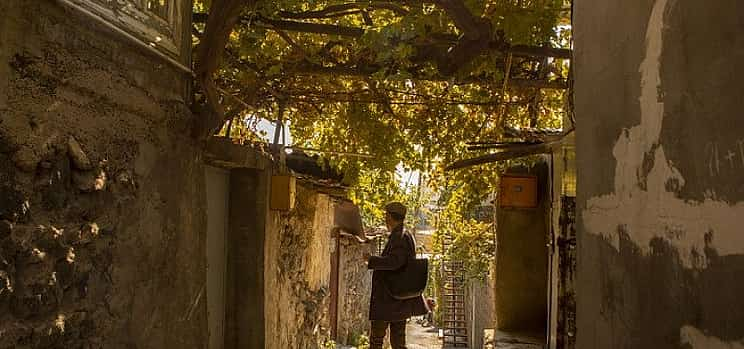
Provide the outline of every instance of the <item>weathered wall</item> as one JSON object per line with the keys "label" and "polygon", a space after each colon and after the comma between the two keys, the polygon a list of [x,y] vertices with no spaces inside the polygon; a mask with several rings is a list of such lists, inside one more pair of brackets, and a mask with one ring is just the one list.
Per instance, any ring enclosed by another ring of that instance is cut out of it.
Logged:
{"label": "weathered wall", "polygon": [[470,280],[467,285],[466,290],[465,304],[466,308],[466,317],[469,322],[468,328],[469,338],[469,347],[479,349],[484,347],[484,329],[493,328],[495,322],[494,303],[495,295],[495,289],[492,284],[491,280],[493,279],[492,275],[488,275],[485,280]]}
{"label": "weathered wall", "polygon": [[197,147],[188,136],[191,117],[185,102],[189,79],[72,12],[64,11],[52,1],[3,0],[0,4],[0,146],[0,348],[204,348],[207,339],[204,299],[204,180]]}
{"label": "weathered wall", "polygon": [[538,176],[538,193],[539,207],[532,209],[517,209],[498,207],[497,212],[497,246],[496,269],[496,315],[498,329],[541,331],[546,325],[547,307],[548,253],[546,248],[548,223],[549,193],[547,185],[548,168],[546,163],[540,162],[530,169],[520,168],[510,169],[510,173],[529,173]]}
{"label": "weathered wall", "polygon": [[744,242],[740,221],[744,214],[744,183],[740,172],[744,169],[743,109],[744,80],[744,2],[733,0],[709,2],[689,0],[648,0],[637,2],[611,0],[598,2],[575,2],[575,57],[577,136],[579,238],[577,347],[582,349],[605,348],[739,348],[744,346]]}
{"label": "weathered wall", "polygon": [[331,235],[333,224],[333,201],[326,195],[309,190],[298,184],[297,189],[296,208],[287,213],[270,211],[266,235],[265,262],[265,294],[266,348],[317,348],[319,343],[329,338],[328,314],[330,295],[329,287],[331,266],[331,255],[335,247]]}
{"label": "weathered wall", "polygon": [[227,266],[227,249],[229,245],[227,241],[228,235],[230,209],[230,172],[221,168],[210,166],[205,166],[205,186],[207,201],[207,220],[206,243],[207,264],[206,277],[207,286],[205,295],[207,306],[209,333],[209,344],[208,349],[223,349],[225,345],[226,296]]}
{"label": "weathered wall", "polygon": [[225,348],[264,348],[265,342],[264,329],[265,295],[274,290],[266,288],[265,241],[276,237],[272,236],[271,223],[267,223],[269,184],[270,177],[268,171],[242,168],[230,170],[230,196],[227,251],[226,296],[226,319]]}
{"label": "weathered wall", "polygon": [[368,335],[369,329],[369,305],[371,293],[371,273],[368,269],[364,257],[365,253],[370,255],[374,254],[376,247],[375,242],[361,243],[352,238],[342,236],[341,240],[339,273],[338,342],[344,344],[354,344],[362,334]]}

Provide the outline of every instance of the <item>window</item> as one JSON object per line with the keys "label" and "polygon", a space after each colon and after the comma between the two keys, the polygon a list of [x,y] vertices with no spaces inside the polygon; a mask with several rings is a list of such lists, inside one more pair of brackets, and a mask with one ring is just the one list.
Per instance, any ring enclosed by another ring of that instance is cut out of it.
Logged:
{"label": "window", "polygon": [[191,1],[185,0],[63,0],[88,11],[134,36],[146,44],[156,48],[170,57],[182,62],[188,62],[190,49],[190,33],[188,25],[191,11]]}
{"label": "window", "polygon": [[146,4],[145,8],[150,12],[155,15],[163,19],[168,20],[168,16],[169,8],[172,2],[171,0],[146,0]]}

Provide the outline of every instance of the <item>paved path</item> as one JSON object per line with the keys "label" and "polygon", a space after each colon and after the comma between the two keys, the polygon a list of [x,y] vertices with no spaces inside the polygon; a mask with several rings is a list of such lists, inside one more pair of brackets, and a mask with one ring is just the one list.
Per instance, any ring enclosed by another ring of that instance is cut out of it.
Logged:
{"label": "paved path", "polygon": [[514,333],[509,333],[500,331],[496,331],[495,338],[489,341],[488,338],[486,348],[493,349],[543,349],[544,340],[538,335]]}
{"label": "paved path", "polygon": [[407,345],[408,349],[441,349],[441,342],[438,338],[438,330],[434,327],[423,327],[412,320],[407,324]]}
{"label": "paved path", "polygon": [[[543,339],[538,335],[511,333],[498,331],[490,335],[496,338],[491,337],[490,343],[485,347],[491,349],[543,349]],[[424,327],[412,321],[407,324],[407,345],[408,349],[442,349],[442,343],[438,338],[438,329],[431,327]],[[341,349],[352,348],[340,346]],[[461,349],[467,348],[457,348]]]}

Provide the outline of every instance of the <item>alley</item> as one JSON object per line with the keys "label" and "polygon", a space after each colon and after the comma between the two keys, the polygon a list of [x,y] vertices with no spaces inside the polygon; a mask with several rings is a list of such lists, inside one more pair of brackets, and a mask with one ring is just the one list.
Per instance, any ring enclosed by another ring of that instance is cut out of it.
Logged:
{"label": "alley", "polygon": [[426,349],[441,348],[441,342],[438,338],[438,330],[434,327],[424,327],[414,321],[409,321],[407,328],[407,343],[408,349]]}
{"label": "alley", "polygon": [[[485,338],[485,349],[543,349],[543,340],[538,334],[518,333],[514,333],[499,331],[492,331],[486,331]],[[438,338],[438,329],[431,327],[424,327],[411,320],[407,327],[407,343],[408,349],[448,349],[442,347],[442,342]]]}
{"label": "alley", "polygon": [[[110,348],[253,349],[379,349],[379,332],[370,348],[371,322],[406,320],[408,349],[573,349],[744,348],[744,235],[739,223],[744,209],[744,0],[702,1],[536,0],[305,1],[215,0],[0,0],[0,263],[0,349]],[[435,326],[423,328],[414,317],[425,314]]]}

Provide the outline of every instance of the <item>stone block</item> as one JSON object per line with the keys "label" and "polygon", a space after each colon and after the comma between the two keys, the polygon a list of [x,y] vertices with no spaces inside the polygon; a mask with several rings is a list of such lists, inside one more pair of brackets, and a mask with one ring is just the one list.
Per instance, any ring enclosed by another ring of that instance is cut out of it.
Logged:
{"label": "stone block", "polygon": [[0,239],[4,239],[5,237],[9,236],[11,232],[13,227],[12,223],[6,220],[1,220],[0,223]]}
{"label": "stone block", "polygon": [[13,154],[12,160],[16,167],[22,171],[29,173],[35,171],[37,165],[41,160],[41,156],[34,151],[31,147],[27,146],[23,146],[17,151]]}
{"label": "stone block", "polygon": [[85,171],[92,170],[93,166],[90,160],[86,154],[77,140],[71,135],[68,140],[67,146],[68,154],[73,164],[77,169]]}

